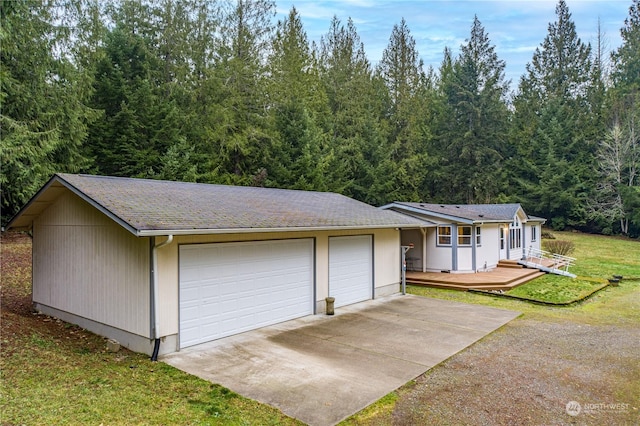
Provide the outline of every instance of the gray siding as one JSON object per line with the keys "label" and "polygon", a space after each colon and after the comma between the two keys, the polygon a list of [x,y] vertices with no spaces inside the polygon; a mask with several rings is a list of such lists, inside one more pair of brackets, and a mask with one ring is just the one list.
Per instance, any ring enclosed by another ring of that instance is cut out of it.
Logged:
{"label": "gray siding", "polygon": [[33,301],[62,311],[138,335],[148,337],[150,332],[149,239],[135,237],[74,194],[67,191],[33,223]]}

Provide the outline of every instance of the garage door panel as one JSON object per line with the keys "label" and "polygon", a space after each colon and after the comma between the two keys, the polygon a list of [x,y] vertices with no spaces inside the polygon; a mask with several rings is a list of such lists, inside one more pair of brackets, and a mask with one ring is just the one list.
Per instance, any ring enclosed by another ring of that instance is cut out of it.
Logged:
{"label": "garage door panel", "polygon": [[333,237],[329,240],[329,295],[335,298],[335,308],[371,299],[372,295],[373,278],[372,269],[373,262],[372,249],[372,237],[368,235],[363,236]]}
{"label": "garage door panel", "polygon": [[185,347],[295,318],[313,313],[313,239],[189,245],[180,246],[180,346]]}

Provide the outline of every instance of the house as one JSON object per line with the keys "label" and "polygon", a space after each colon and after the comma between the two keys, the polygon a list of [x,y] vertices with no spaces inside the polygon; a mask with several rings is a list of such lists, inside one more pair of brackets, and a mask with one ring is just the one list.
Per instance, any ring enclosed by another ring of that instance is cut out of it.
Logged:
{"label": "house", "polygon": [[413,244],[414,248],[407,253],[407,270],[433,272],[468,273],[490,270],[496,267],[501,260],[519,260],[525,257],[530,246],[540,250],[541,227],[545,219],[527,215],[520,204],[489,204],[459,205],[395,202],[381,207],[381,209],[395,211],[424,221],[424,227],[417,229],[405,229],[401,231],[402,246]]}
{"label": "house", "polygon": [[110,338],[135,351],[157,355],[291,319],[325,312],[325,297],[335,297],[335,308],[400,291],[400,229],[421,227],[421,221],[392,211],[385,211],[334,193],[231,186],[83,175],[57,174],[31,199],[7,225],[7,229],[31,230],[33,238],[33,302],[37,310]]}

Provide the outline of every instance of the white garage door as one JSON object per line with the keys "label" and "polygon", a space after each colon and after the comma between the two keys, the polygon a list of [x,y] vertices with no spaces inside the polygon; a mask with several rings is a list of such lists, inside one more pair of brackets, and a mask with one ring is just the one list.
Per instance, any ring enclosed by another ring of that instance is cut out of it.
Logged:
{"label": "white garage door", "polygon": [[372,298],[372,238],[368,235],[363,236],[335,237],[329,238],[329,295],[335,298],[335,307],[343,306],[370,299]]}
{"label": "white garage door", "polygon": [[180,246],[180,304],[180,347],[182,348],[269,325],[311,314],[313,313],[313,240],[309,239],[233,243],[186,245]]}

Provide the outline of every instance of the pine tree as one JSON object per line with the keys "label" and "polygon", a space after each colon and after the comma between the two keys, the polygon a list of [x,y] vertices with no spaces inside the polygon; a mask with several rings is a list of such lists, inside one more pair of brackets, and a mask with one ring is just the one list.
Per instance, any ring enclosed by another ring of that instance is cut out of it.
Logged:
{"label": "pine tree", "polygon": [[292,8],[287,18],[278,23],[269,58],[270,79],[269,96],[279,137],[274,147],[273,171],[270,177],[271,185],[293,188],[322,190],[326,189],[325,179],[326,167],[322,150],[326,135],[321,126],[329,112],[327,100],[314,63],[307,37],[296,9]]}
{"label": "pine tree", "polygon": [[504,81],[505,62],[499,59],[482,25],[476,16],[473,23],[470,36],[462,47],[460,56],[454,60],[449,70],[444,70],[441,82],[441,88],[445,102],[443,120],[439,137],[441,152],[446,153],[442,160],[447,191],[446,196],[451,202],[474,203],[492,203],[504,188],[505,183],[502,178],[503,158],[506,149],[507,129],[509,115],[505,100],[508,89],[508,83]]}
{"label": "pine tree", "polygon": [[[512,153],[510,164],[513,186],[528,212],[548,218],[550,225],[556,228],[585,226],[587,218],[585,200],[593,187],[595,146],[589,137],[594,134],[590,101],[593,91],[593,71],[590,57],[591,48],[580,41],[566,3],[560,0],[556,8],[557,20],[549,25],[548,33],[541,45],[534,53],[532,61],[527,66],[527,74],[521,78],[518,93],[514,101],[515,113],[512,134],[515,149]],[[558,169],[571,176],[571,180],[557,186],[548,181]],[[560,203],[542,202],[542,191],[531,189],[550,187],[551,194],[543,193],[545,197],[563,200],[557,209],[553,206]]]}
{"label": "pine tree", "polygon": [[264,185],[270,169],[274,134],[273,124],[267,110],[268,100],[266,94],[266,58],[273,28],[271,21],[275,13],[275,3],[269,0],[259,0],[255,1],[239,0],[224,18],[221,29],[222,36],[212,76],[219,84],[209,100],[212,104],[208,110],[205,120],[208,146],[200,146],[201,153],[209,157],[209,161],[202,179],[219,183]]}
{"label": "pine tree", "polygon": [[326,128],[330,136],[324,151],[328,153],[327,159],[329,172],[326,177],[329,189],[372,204],[377,204],[383,201],[386,194],[383,185],[385,177],[376,170],[381,161],[380,149],[385,142],[384,100],[386,95],[384,85],[372,76],[372,69],[366,55],[353,21],[349,18],[346,27],[334,16],[328,33],[322,37],[319,50],[317,54],[321,78],[328,100],[330,110],[329,121]]}
{"label": "pine tree", "polygon": [[390,126],[390,131],[383,164],[384,172],[377,172],[387,180],[387,196],[395,199],[417,201],[422,200],[427,172],[431,165],[427,147],[430,137],[430,123],[426,121],[429,117],[428,104],[430,86],[412,36],[405,20],[403,18],[400,24],[394,26],[388,45],[383,52],[382,59],[376,71],[387,88],[390,100],[387,116]]}
{"label": "pine tree", "polygon": [[73,53],[66,50],[70,43],[70,30],[60,23],[63,9],[56,9],[52,5],[26,1],[4,2],[0,3],[0,17],[2,24],[0,35],[2,46],[0,53],[0,100],[2,107],[0,114],[0,185],[2,189],[2,216],[5,221],[10,217],[56,172],[77,172],[87,168],[90,164],[81,154],[87,135],[87,126],[97,117],[97,113],[86,106],[87,89],[85,75],[74,66],[70,59]]}

